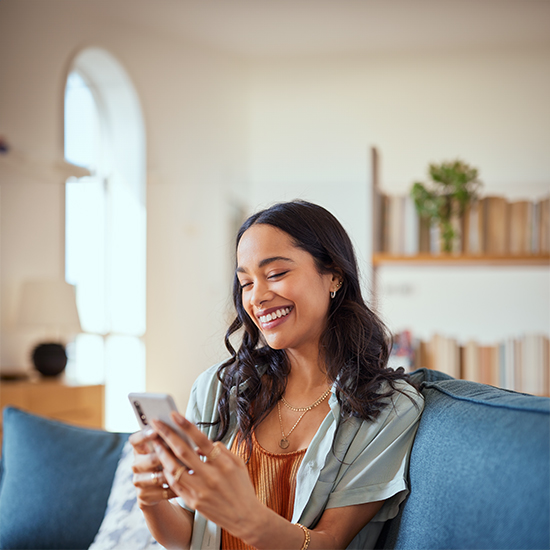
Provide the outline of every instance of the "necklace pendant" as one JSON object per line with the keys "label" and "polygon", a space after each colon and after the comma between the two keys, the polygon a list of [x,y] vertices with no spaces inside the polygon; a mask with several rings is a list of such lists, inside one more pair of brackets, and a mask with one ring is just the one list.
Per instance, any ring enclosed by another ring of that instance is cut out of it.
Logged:
{"label": "necklace pendant", "polygon": [[280,440],[279,445],[282,449],[287,449],[289,446],[289,441],[285,438],[284,438]]}

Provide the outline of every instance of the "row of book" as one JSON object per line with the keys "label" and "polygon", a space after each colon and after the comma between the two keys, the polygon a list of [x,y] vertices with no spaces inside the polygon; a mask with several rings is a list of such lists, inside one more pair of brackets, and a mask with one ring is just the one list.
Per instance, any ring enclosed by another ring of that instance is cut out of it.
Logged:
{"label": "row of book", "polygon": [[408,330],[394,336],[394,344],[389,365],[396,367],[402,366],[408,371],[423,367],[440,371],[453,377],[468,380],[528,394],[550,396],[550,340],[547,335],[537,334],[529,334],[516,338],[509,338],[494,345],[484,345],[472,340],[460,344],[456,339],[434,334],[428,342],[413,338]]}
{"label": "row of book", "polygon": [[[509,201],[504,197],[487,196],[472,203],[461,217],[455,216],[452,220],[453,229],[458,236],[453,245],[453,254],[489,255],[525,255],[550,253],[550,196],[532,201],[525,200]],[[439,226],[419,217],[416,210],[413,199],[409,196],[389,195],[382,193],[375,193],[375,212],[374,243],[375,251],[400,256],[426,253],[439,254],[442,250]]]}

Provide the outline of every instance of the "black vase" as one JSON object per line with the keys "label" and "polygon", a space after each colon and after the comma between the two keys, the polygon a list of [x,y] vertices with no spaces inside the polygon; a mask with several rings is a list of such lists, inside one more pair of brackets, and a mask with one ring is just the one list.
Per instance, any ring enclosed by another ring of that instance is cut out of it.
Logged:
{"label": "black vase", "polygon": [[64,346],[58,343],[44,343],[35,347],[32,354],[32,359],[35,367],[42,375],[52,377],[57,376],[62,373],[66,366],[67,362],[67,357]]}

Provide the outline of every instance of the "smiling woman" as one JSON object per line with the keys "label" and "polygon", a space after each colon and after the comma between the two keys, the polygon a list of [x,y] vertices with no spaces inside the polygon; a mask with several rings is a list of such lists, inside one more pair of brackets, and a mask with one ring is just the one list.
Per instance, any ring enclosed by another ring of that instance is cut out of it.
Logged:
{"label": "smiling woman", "polygon": [[[200,375],[193,389],[186,418],[173,414],[180,428],[197,444],[194,450],[166,424],[156,423],[150,433],[131,436],[135,448],[134,479],[140,504],[153,535],[164,547],[233,549],[250,548],[373,548],[384,522],[395,516],[407,493],[408,458],[423,405],[422,398],[401,370],[395,371],[386,367],[391,337],[361,296],[356,259],[350,239],[338,221],[324,208],[302,201],[278,204],[250,217],[238,232],[233,297],[237,315],[225,336],[230,359]],[[239,331],[243,337],[236,351],[229,338]]]}

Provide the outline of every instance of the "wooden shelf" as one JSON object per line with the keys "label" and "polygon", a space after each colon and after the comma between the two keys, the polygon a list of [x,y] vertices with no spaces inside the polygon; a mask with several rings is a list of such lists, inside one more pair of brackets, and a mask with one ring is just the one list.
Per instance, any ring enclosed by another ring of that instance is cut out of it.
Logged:
{"label": "wooden shelf", "polygon": [[386,253],[374,253],[372,259],[373,266],[377,266],[397,264],[420,265],[454,265],[458,266],[471,265],[477,265],[482,266],[486,265],[503,266],[550,266],[550,254],[526,255],[465,255],[443,254],[436,255],[430,254],[423,254],[411,256],[396,256]]}

